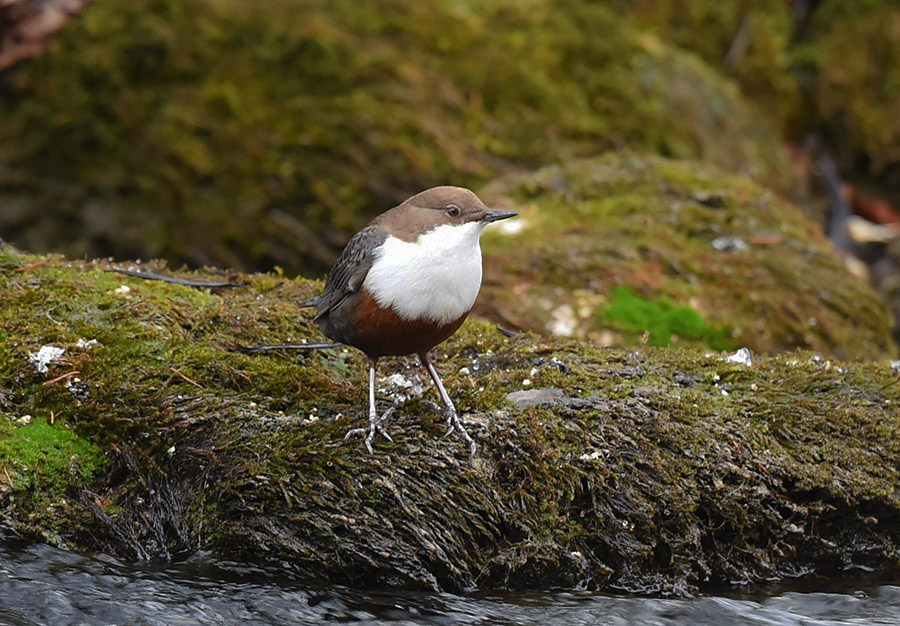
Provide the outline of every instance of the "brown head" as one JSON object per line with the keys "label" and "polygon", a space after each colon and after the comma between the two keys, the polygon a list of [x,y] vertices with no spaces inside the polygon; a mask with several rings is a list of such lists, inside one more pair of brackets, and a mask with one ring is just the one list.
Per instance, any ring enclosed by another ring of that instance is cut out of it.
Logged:
{"label": "brown head", "polygon": [[427,233],[442,225],[460,225],[471,222],[490,222],[517,216],[516,212],[491,210],[479,199],[475,193],[465,188],[449,186],[440,186],[425,190],[409,198],[396,207],[376,217],[372,224],[385,230],[395,237],[410,242],[416,241],[420,235]]}

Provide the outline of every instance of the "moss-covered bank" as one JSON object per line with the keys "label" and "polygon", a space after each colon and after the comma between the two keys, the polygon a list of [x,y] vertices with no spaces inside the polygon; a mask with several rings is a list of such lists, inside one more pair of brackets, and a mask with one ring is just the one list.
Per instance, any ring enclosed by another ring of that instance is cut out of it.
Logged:
{"label": "moss-covered bank", "polygon": [[721,2],[706,0],[608,0],[609,4],[628,12],[662,39],[680,48],[696,52],[709,66],[738,82],[745,97],[759,104],[766,113],[785,125],[797,122],[802,104],[800,82],[795,72],[792,44],[797,33],[791,3],[778,0],[755,0],[748,2]]}
{"label": "moss-covered bank", "polygon": [[498,180],[483,190],[482,197],[491,205],[516,207],[522,217],[485,234],[488,275],[478,312],[508,325],[543,332],[588,337],[605,344],[635,344],[653,325],[622,324],[609,307],[624,308],[616,299],[616,288],[626,288],[650,303],[670,302],[693,311],[707,327],[694,332],[680,332],[672,325],[673,339],[684,345],[745,346],[766,353],[805,347],[845,360],[896,355],[890,314],[872,289],[849,271],[820,231],[799,209],[744,177],[727,174],[704,165],[637,155],[609,154],[599,158],[576,161]]}
{"label": "moss-covered bank", "polygon": [[[473,459],[456,439],[442,439],[442,420],[420,399],[410,400],[390,430],[396,443],[379,440],[371,457],[357,440],[343,441],[343,433],[364,410],[364,370],[362,357],[347,350],[250,356],[228,349],[233,345],[316,338],[295,304],[318,286],[273,275],[231,276],[245,287],[215,293],[108,273],[106,265],[19,254],[0,248],[3,393],[0,451],[29,442],[70,458],[71,464],[33,464],[0,452],[0,474],[9,472],[12,484],[0,488],[0,525],[18,535],[141,558],[167,557],[202,548],[279,562],[305,575],[357,584],[449,589],[570,586],[678,593],[725,583],[764,581],[797,575],[840,576],[850,567],[894,569],[900,562],[900,386],[888,363],[836,363],[805,353],[760,359],[748,367],[702,351],[671,349],[606,350],[572,340],[503,336],[490,324],[471,322],[438,352],[439,366],[459,407],[482,426],[471,426],[481,449]],[[66,349],[42,374],[28,358],[44,344]],[[383,372],[415,376],[408,361],[385,362]],[[33,427],[71,433],[38,440],[27,433]],[[14,423],[26,413],[34,417],[31,428]]]}
{"label": "moss-covered bank", "polygon": [[768,115],[781,122],[786,137],[802,141],[811,134],[840,162],[842,174],[900,202],[900,63],[900,5],[894,0],[787,2],[779,0],[755,0],[751,2],[718,2],[707,0],[607,0],[610,4],[629,14],[668,44],[697,53],[709,66],[738,83],[745,98],[759,105]]}
{"label": "moss-covered bank", "polygon": [[127,258],[168,258],[170,262],[325,272],[347,236],[371,217],[421,189],[437,184],[478,185],[514,168],[535,167],[625,146],[667,156],[705,160],[755,177],[778,188],[792,190],[796,181],[774,126],[741,99],[737,88],[697,58],[666,43],[609,6],[579,0],[423,2],[275,1],[250,5],[239,0],[108,0],[92,3],[52,40],[46,52],[6,77],[0,97],[0,234],[24,249]]}
{"label": "moss-covered bank", "polygon": [[900,202],[900,4],[892,0],[872,0],[850,3],[826,0],[815,13],[810,36],[795,54],[807,78],[805,85],[816,114],[806,122],[824,137],[848,175],[876,183],[879,193],[889,194],[895,202]]}

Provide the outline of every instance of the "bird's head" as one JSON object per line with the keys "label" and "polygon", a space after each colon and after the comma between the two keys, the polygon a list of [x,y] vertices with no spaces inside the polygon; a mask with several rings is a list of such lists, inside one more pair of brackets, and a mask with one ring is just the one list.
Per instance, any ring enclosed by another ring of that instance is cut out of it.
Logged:
{"label": "bird's head", "polygon": [[485,225],[492,222],[517,216],[517,212],[490,209],[470,190],[461,187],[439,186],[421,192],[411,197],[391,211],[391,229],[395,235],[410,241],[416,241],[418,237],[442,227],[461,227],[479,237]]}

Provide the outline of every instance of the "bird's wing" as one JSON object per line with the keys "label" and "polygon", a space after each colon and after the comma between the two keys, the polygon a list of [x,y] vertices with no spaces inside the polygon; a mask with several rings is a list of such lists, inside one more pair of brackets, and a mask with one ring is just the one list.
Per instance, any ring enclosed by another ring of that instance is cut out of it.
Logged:
{"label": "bird's wing", "polygon": [[316,319],[321,318],[340,305],[347,297],[360,289],[374,261],[374,251],[387,239],[388,233],[380,228],[371,225],[364,228],[351,238],[335,264],[328,279],[324,290],[319,297]]}

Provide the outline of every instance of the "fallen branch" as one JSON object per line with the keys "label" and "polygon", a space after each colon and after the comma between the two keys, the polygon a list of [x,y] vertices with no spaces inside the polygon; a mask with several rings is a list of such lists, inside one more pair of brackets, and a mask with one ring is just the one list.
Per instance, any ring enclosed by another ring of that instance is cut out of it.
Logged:
{"label": "fallen branch", "polygon": [[244,287],[242,284],[225,281],[202,281],[178,278],[154,273],[120,269],[112,269],[108,271],[149,280],[153,280],[193,287],[210,288],[225,288]]}
{"label": "fallen branch", "polygon": [[185,375],[172,365],[170,369],[172,372],[187,382],[195,386],[200,389],[205,388],[200,384]]}
{"label": "fallen branch", "polygon": [[279,344],[269,345],[247,346],[236,344],[232,345],[232,349],[238,351],[246,353],[254,353],[277,350],[304,350],[327,349],[343,347],[345,344],[337,343],[308,343],[304,344]]}
{"label": "fallen branch", "polygon": [[67,378],[74,376],[80,373],[78,370],[74,370],[62,375],[56,377],[50,380],[46,381],[42,383],[45,387],[55,383]]}

